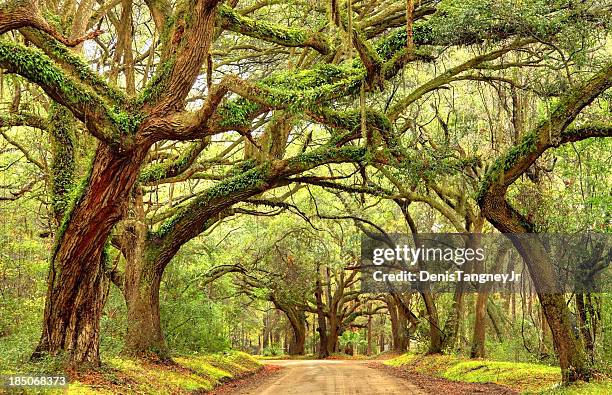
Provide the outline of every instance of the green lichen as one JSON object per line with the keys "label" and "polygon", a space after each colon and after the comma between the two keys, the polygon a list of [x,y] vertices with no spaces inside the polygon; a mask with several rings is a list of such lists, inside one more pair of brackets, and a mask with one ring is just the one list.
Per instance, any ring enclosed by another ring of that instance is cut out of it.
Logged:
{"label": "green lichen", "polygon": [[266,182],[271,168],[269,162],[242,173],[238,174],[219,183],[203,192],[189,204],[182,207],[176,214],[161,225],[156,232],[152,232],[151,238],[162,239],[169,234],[177,225],[191,219],[196,219],[200,214],[201,209],[210,207],[213,201],[226,198],[230,195],[238,191],[245,192],[251,190],[262,189]]}
{"label": "green lichen", "polygon": [[104,137],[108,138],[113,144],[121,144],[125,133],[130,134],[135,132],[142,119],[141,115],[128,113],[118,105],[109,105],[97,94],[78,82],[58,68],[51,59],[40,50],[7,41],[0,41],[0,65],[25,77],[30,81],[44,88],[51,95],[57,95],[61,97],[66,106],[76,108],[78,112],[85,108],[103,118],[107,118],[114,124],[110,127],[106,126],[103,131]]}
{"label": "green lichen", "polygon": [[135,103],[139,107],[156,101],[165,93],[165,84],[169,77],[173,69],[176,59],[175,55],[160,64],[157,68],[155,75],[149,82],[137,99]]}
{"label": "green lichen", "polygon": [[134,135],[137,131],[141,123],[145,116],[140,112],[132,113],[124,111],[117,107],[113,107],[113,109],[109,113],[110,117],[114,124],[117,130],[124,132],[130,135]]}
{"label": "green lichen", "polygon": [[139,181],[142,183],[149,183],[161,180],[169,177],[173,177],[178,175],[188,168],[189,166],[195,159],[202,149],[202,145],[199,143],[194,143],[177,158],[175,159],[153,164],[142,170],[139,177]]}

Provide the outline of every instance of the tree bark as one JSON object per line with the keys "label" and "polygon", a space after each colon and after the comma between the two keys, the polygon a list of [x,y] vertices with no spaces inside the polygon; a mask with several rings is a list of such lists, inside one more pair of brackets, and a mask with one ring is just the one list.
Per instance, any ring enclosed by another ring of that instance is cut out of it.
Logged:
{"label": "tree bark", "polygon": [[[576,307],[579,325],[582,336],[585,343],[586,349],[590,360],[593,362],[594,358],[594,344],[593,337],[591,334],[591,325],[589,325],[589,320],[587,317],[587,313],[584,301],[585,295],[581,293],[575,295],[576,301]],[[591,321],[595,318],[591,316]]]}
{"label": "tree bark", "polygon": [[386,296],[386,303],[391,323],[392,343],[393,352],[402,353],[407,351],[409,341],[407,324],[408,320],[403,313],[402,309],[398,305],[398,303],[393,296]]}
{"label": "tree bark", "polygon": [[132,195],[131,215],[117,227],[118,236],[113,241],[120,249],[125,259],[125,273],[118,280],[111,276],[115,284],[122,290],[127,308],[127,331],[124,343],[123,354],[141,357],[147,357],[154,355],[163,360],[169,359],[169,352],[162,333],[159,305],[159,290],[164,267],[160,267],[155,260],[155,256],[148,253],[150,249],[141,189],[137,185]]}
{"label": "tree bark", "polygon": [[306,326],[307,324],[306,318],[306,314],[304,310],[300,310],[298,307],[289,305],[273,299],[273,301],[276,307],[284,313],[287,317],[292,330],[291,336],[288,345],[287,350],[290,355],[305,355]]}
{"label": "tree bark", "polygon": [[[162,276],[162,272],[156,269],[153,264],[140,254],[134,256],[130,256],[126,265],[125,284],[124,294],[127,306],[127,330],[123,352],[129,355],[140,356],[157,355],[161,360],[169,359],[169,352],[165,342],[161,326],[159,304],[159,290]],[[142,252],[141,247],[135,246],[135,252]]]}
{"label": "tree bark", "polygon": [[318,326],[317,331],[319,334],[319,347],[318,358],[322,359],[329,356],[329,350],[327,331],[327,327],[325,314],[324,307],[322,299],[322,295],[323,291],[321,283],[319,276],[319,272],[317,272],[317,276],[315,294],[316,305],[317,319]]}
{"label": "tree bark", "polygon": [[70,365],[85,363],[99,365],[99,323],[108,290],[108,281],[104,272],[107,258],[105,247],[107,239],[113,227],[117,223],[126,207],[129,192],[136,179],[141,162],[146,152],[144,148],[135,150],[128,156],[119,156],[105,145],[100,145],[96,152],[87,187],[72,211],[68,213],[69,217],[60,229],[57,241],[52,256],[44,314],[44,320],[42,336],[32,358],[38,357],[45,353],[56,355],[62,352],[66,353],[66,362]]}
{"label": "tree bark", "polygon": [[475,310],[475,319],[474,328],[470,358],[484,358],[485,354],[486,319],[486,313],[487,311],[486,306],[489,294],[488,292],[484,291],[478,292]]}
{"label": "tree bark", "polygon": [[425,303],[426,311],[430,329],[429,332],[430,342],[427,354],[441,354],[443,349],[443,334],[440,328],[439,323],[437,311],[433,297],[432,293],[429,291],[422,291],[421,294]]}

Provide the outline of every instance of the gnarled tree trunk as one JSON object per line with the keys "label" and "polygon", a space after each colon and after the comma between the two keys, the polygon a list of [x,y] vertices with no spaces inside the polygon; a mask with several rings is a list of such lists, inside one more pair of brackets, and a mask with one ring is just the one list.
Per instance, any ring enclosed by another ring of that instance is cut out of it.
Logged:
{"label": "gnarled tree trunk", "polygon": [[71,212],[60,230],[52,256],[44,314],[44,324],[41,338],[33,356],[35,358],[45,353],[55,355],[65,351],[68,364],[75,365],[81,363],[99,364],[99,323],[108,290],[108,281],[104,273],[106,261],[105,245],[113,226],[117,223],[126,207],[129,192],[136,179],[141,162],[146,152],[145,148],[135,150],[129,155],[120,156],[105,145],[100,145],[94,159],[87,187]]}

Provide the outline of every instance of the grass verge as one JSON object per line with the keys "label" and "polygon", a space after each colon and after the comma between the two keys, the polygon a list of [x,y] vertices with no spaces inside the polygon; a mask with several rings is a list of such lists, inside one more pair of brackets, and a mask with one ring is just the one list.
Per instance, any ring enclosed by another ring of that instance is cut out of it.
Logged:
{"label": "grass verge", "polygon": [[450,355],[430,355],[426,356],[413,354],[404,354],[398,357],[382,362],[388,366],[410,370],[418,373],[455,381],[474,383],[493,383],[509,387],[522,393],[535,394],[560,394],[564,395],[577,394],[593,394],[612,393],[612,381],[606,378],[589,383],[579,383],[568,386],[560,386],[560,367],[538,364],[505,362],[480,359],[476,360],[469,360],[461,357]]}
{"label": "grass verge", "polygon": [[[50,393],[78,395],[83,394],[152,394],[164,395],[205,393],[214,389],[223,383],[248,376],[260,370],[263,366],[250,355],[240,352],[226,352],[216,354],[177,356],[169,363],[162,363],[154,361],[116,357],[106,360],[102,368],[83,372],[69,372],[70,384],[67,389],[59,389],[43,392]],[[33,394],[44,393],[38,390],[29,388],[17,393]]]}

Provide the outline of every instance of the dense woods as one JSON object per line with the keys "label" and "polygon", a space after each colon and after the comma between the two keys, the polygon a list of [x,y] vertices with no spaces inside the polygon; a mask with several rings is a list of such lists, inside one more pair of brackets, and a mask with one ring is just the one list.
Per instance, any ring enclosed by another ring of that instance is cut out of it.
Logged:
{"label": "dense woods", "polygon": [[[116,356],[169,363],[183,355],[236,350],[268,356],[312,354],[313,358],[406,353],[437,354],[559,366],[563,383],[604,379],[610,374],[612,322],[609,293],[545,291],[557,281],[544,245],[512,237],[533,283],[521,283],[510,293],[491,292],[484,284],[474,294],[457,285],[453,292],[439,293],[426,288],[413,292],[366,293],[360,290],[360,242],[363,235],[443,233],[483,234],[612,233],[611,118],[612,52],[609,1],[420,0],[275,1],[271,0],[1,0],[0,17],[0,373],[19,372],[19,367],[51,362],[65,369],[96,370]],[[611,254],[605,251],[589,270],[608,270]]]}

